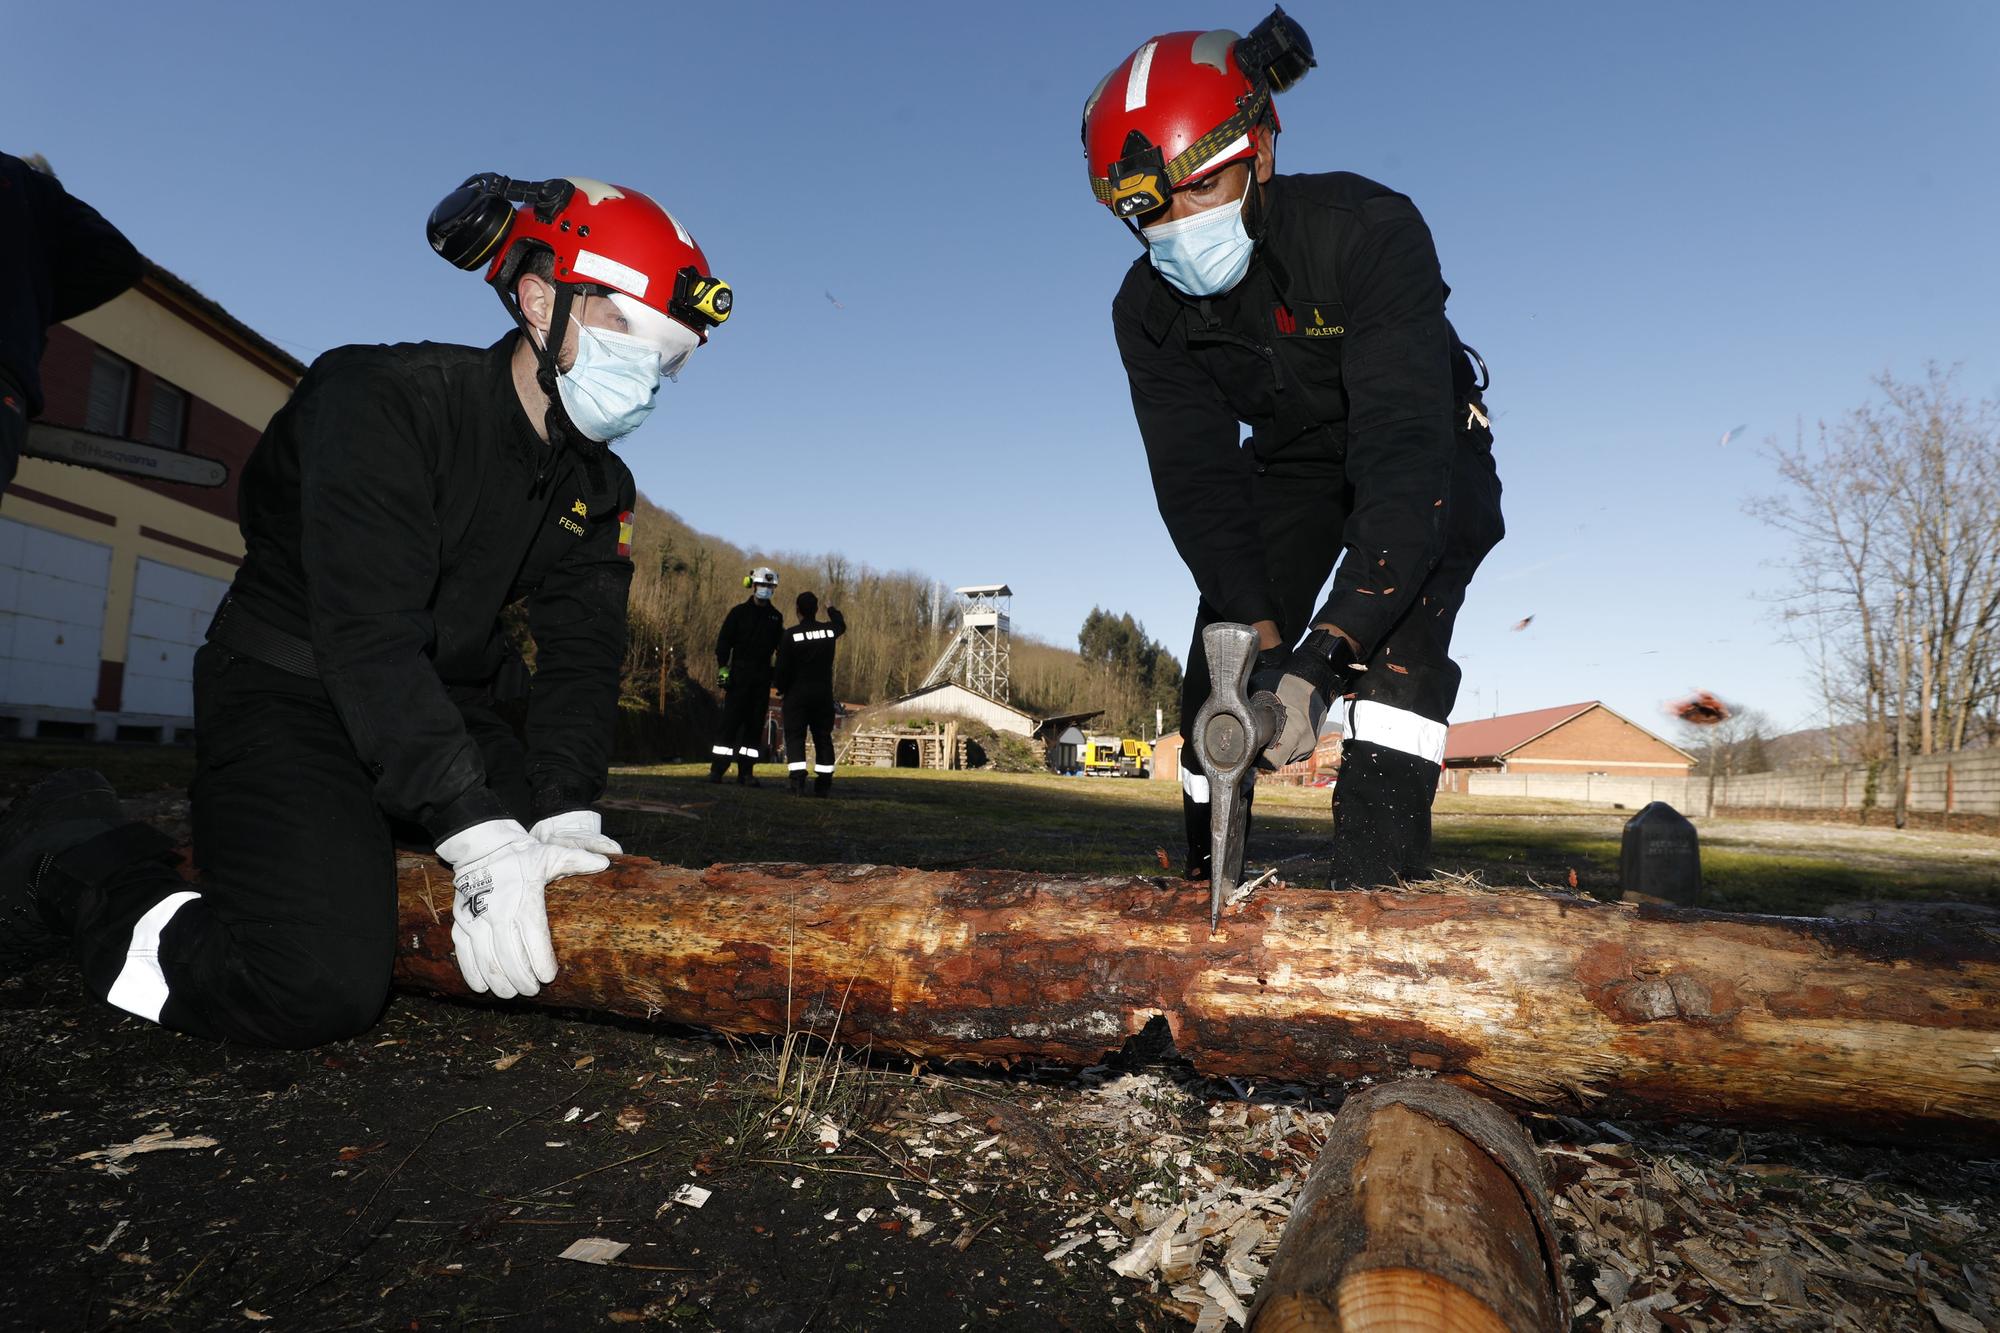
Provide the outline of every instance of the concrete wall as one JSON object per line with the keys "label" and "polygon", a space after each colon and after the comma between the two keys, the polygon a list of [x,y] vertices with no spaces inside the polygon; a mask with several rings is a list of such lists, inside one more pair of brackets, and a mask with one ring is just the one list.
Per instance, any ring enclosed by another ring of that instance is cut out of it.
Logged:
{"label": "concrete wall", "polygon": [[1458,770],[1468,794],[1478,796],[1514,796],[1578,802],[1603,806],[1618,805],[1634,811],[1654,801],[1664,801],[1686,816],[1709,815],[1707,779],[1682,777],[1655,778],[1611,775],[1501,772],[1486,770]]}
{"label": "concrete wall", "polygon": [[[1720,809],[1859,811],[1867,793],[1867,768],[1850,765],[1791,769],[1717,780],[1716,805]],[[1913,759],[1905,771],[1909,810],[1922,813],[2000,816],[2000,750],[1989,749]],[[1892,810],[1896,795],[1886,767],[1879,772],[1875,808]]]}
{"label": "concrete wall", "polygon": [[[1644,778],[1460,770],[1468,794],[1525,797],[1638,807],[1654,800],[1664,800],[1686,815],[1795,811],[1858,814],[1867,792],[1867,769],[1860,765],[1827,765],[1716,779],[1712,785],[1706,777]],[[1916,758],[1906,769],[1909,810],[1918,814],[2000,817],[2000,749]],[[1893,809],[1895,793],[1886,767],[1879,775],[1874,809],[1885,812]]]}

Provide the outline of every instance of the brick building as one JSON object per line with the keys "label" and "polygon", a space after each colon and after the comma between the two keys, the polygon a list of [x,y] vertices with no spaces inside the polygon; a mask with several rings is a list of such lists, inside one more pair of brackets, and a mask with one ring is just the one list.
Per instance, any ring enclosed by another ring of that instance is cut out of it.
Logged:
{"label": "brick building", "polygon": [[245,462],[272,414],[284,403],[304,371],[303,365],[166,270],[151,265],[140,284],[107,304],[52,329],[41,373],[46,399],[43,417],[30,431],[65,428],[159,445],[224,463],[229,479],[214,489],[136,478],[27,457],[0,505],[0,735],[82,739],[173,740],[192,726],[191,658],[245,551],[237,525],[237,484]]}
{"label": "brick building", "polygon": [[1441,790],[1464,791],[1469,774],[1478,771],[1577,777],[1592,776],[1660,778],[1685,778],[1695,761],[1691,755],[1595,701],[1459,723],[1448,728]]}

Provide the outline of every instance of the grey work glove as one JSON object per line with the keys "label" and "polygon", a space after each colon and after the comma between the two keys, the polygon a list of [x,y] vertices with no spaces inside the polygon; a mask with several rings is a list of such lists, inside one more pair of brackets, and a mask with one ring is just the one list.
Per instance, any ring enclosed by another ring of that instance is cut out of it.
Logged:
{"label": "grey work glove", "polygon": [[1353,670],[1352,654],[1344,638],[1327,630],[1314,630],[1288,658],[1273,691],[1282,711],[1275,737],[1260,755],[1259,765],[1272,770],[1309,758],[1317,745],[1324,719],[1334,697],[1342,693]]}

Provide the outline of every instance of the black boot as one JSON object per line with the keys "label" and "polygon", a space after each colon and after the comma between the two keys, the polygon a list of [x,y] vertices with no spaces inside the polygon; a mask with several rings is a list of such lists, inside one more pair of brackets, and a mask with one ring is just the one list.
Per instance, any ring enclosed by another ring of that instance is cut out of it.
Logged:
{"label": "black boot", "polygon": [[730,760],[725,759],[717,759],[712,761],[708,781],[713,784],[718,784],[722,783],[729,767]]}
{"label": "black boot", "polygon": [[16,976],[44,959],[62,952],[70,931],[70,903],[75,883],[51,868],[59,855],[126,822],[113,787],[101,774],[85,769],[59,771],[16,800],[0,820],[0,977]]}
{"label": "black boot", "polygon": [[755,760],[745,758],[738,761],[738,774],[736,779],[737,785],[751,787],[761,787],[760,781],[754,777],[753,772]]}
{"label": "black boot", "polygon": [[817,798],[825,798],[829,796],[833,777],[829,774],[820,774],[815,776],[813,786],[813,795]]}
{"label": "black boot", "polygon": [[789,792],[794,795],[803,796],[806,791],[806,774],[802,771],[793,771],[788,774]]}
{"label": "black boot", "polygon": [[1182,877],[1188,881],[1206,883],[1211,877],[1211,847],[1210,806],[1206,801],[1197,802],[1183,790],[1183,808],[1186,843],[1188,850]]}
{"label": "black boot", "polygon": [[1420,757],[1367,742],[1348,741],[1344,746],[1340,771],[1333,794],[1335,830],[1329,887],[1336,889],[1386,887],[1431,878],[1431,811],[1441,767]]}

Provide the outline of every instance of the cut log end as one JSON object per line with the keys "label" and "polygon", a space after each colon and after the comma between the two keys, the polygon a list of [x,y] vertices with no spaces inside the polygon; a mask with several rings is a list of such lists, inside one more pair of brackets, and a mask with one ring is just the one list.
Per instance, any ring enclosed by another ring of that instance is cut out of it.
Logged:
{"label": "cut log end", "polygon": [[1420,1269],[1374,1269],[1356,1274],[1339,1284],[1331,1303],[1315,1294],[1290,1293],[1269,1303],[1253,1324],[1249,1333],[1513,1333],[1490,1307],[1462,1289]]}
{"label": "cut log end", "polygon": [[1567,1302],[1539,1160],[1523,1129],[1491,1105],[1451,1085],[1414,1081],[1374,1088],[1344,1105],[1289,1222],[1250,1323],[1251,1333],[1557,1333],[1567,1325]]}

